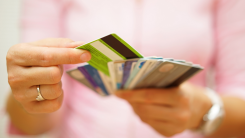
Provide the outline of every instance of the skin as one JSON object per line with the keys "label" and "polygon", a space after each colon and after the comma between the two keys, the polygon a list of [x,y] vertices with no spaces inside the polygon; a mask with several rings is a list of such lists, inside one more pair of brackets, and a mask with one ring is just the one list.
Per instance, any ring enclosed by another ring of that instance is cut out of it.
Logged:
{"label": "skin", "polygon": [[[18,128],[24,132],[28,134],[39,134],[44,132],[52,128],[58,124],[60,116],[62,111],[56,112],[61,106],[63,99],[63,93],[61,79],[63,72],[62,64],[75,64],[85,62],[90,60],[91,56],[88,51],[75,49],[74,48],[85,43],[81,42],[74,42],[69,39],[59,39],[46,39],[30,43],[23,43],[12,46],[9,50],[6,58],[7,62],[8,80],[9,84],[11,88],[12,92],[9,97],[7,103],[7,110],[14,125]],[[40,85],[42,95],[46,100],[39,102],[35,100],[37,96],[37,92],[36,85]]]}
{"label": "skin", "polygon": [[[127,100],[132,107],[135,113],[139,116],[141,120],[149,125],[162,135],[169,137],[182,132],[188,129],[194,130],[198,128],[202,122],[202,118],[208,111],[212,105],[210,100],[205,94],[205,89],[196,86],[189,83],[183,83],[182,85],[176,88],[164,89],[145,89],[131,90],[119,91],[115,94],[121,98]],[[220,96],[224,104],[225,113],[226,113],[222,123],[220,127],[212,134],[208,137],[212,137],[216,138],[221,137],[223,138],[245,136],[245,101],[241,99],[234,97],[224,97]]]}
{"label": "skin", "polygon": [[166,136],[171,136],[175,134],[180,133],[185,130],[189,128],[197,128],[201,122],[201,118],[211,106],[211,102],[206,95],[199,95],[199,93],[191,92],[197,90],[202,92],[202,89],[186,83],[179,88],[163,89],[142,89],[130,91],[120,91],[115,95],[126,100],[130,103],[134,110],[136,114],[140,117],[142,121],[148,124],[160,133]]}
{"label": "skin", "polygon": [[[73,64],[85,62],[90,60],[91,56],[88,51],[73,49],[74,47],[84,44],[81,42],[74,42],[69,39],[46,39],[35,42],[18,44],[10,48],[7,55],[7,66],[9,83],[12,91],[9,96],[7,103],[7,110],[14,126],[15,126],[26,134],[35,135],[44,133],[52,129],[58,125],[62,116],[62,110],[57,110],[62,106],[63,93],[61,79],[63,73],[62,64]],[[189,83],[185,83],[179,87],[168,89],[143,89],[128,91],[119,91],[115,94],[121,98],[127,100],[141,120],[149,125],[162,135],[171,136],[179,133],[187,129],[196,129],[201,125],[202,118],[211,107],[211,100],[204,94],[205,89],[196,86]],[[223,122],[217,131],[211,136],[216,137],[245,136],[245,123],[245,101],[241,99],[233,97],[221,97],[223,101],[226,114]],[[37,95],[36,85],[40,85],[42,96],[47,100],[38,102],[35,99]],[[82,56],[85,52],[86,54]]]}

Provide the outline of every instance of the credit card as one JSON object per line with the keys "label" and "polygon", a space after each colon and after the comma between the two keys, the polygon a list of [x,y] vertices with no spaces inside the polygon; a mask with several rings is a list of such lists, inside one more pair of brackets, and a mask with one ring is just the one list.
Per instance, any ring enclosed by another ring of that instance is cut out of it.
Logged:
{"label": "credit card", "polygon": [[176,70],[174,70],[163,79],[159,82],[156,85],[156,87],[160,88],[164,88],[170,85],[171,84],[177,79],[185,73],[190,69],[192,68],[191,66],[183,64],[179,63],[181,64],[173,64],[178,67],[174,69]]}
{"label": "credit card", "polygon": [[134,87],[140,79],[145,74],[149,68],[151,68],[152,65],[158,61],[156,60],[160,60],[157,58],[155,59],[150,59],[146,60],[145,64],[143,66],[139,71],[134,77],[128,86],[127,89],[133,89]]}
{"label": "credit card", "polygon": [[159,82],[160,82],[164,79],[165,79],[167,75],[172,73],[177,67],[178,66],[176,66],[172,63],[167,61],[163,61],[158,67],[151,71],[151,73],[150,73],[135,86],[134,88],[155,88]]}
{"label": "credit card", "polygon": [[112,86],[111,78],[103,73],[104,72],[98,71],[99,74],[103,82],[103,83],[105,86],[109,94],[113,94],[114,92]]}
{"label": "credit card", "polygon": [[81,71],[81,72],[90,83],[95,90],[95,93],[96,91],[99,95],[104,96],[105,95],[101,88],[99,87],[95,81],[86,70],[82,67],[78,67],[79,71]]}
{"label": "credit card", "polygon": [[200,66],[198,65],[193,65],[191,69],[190,69],[186,72],[180,77],[172,83],[170,85],[166,86],[166,88],[175,87],[179,85],[193,76],[202,70],[204,69]]}
{"label": "credit card", "polygon": [[86,65],[78,67],[79,70],[83,72],[82,73],[84,72],[89,75],[84,76],[87,78],[87,77],[91,80],[93,80],[96,85],[96,88],[98,88],[98,87],[103,91],[104,95],[109,95],[109,94],[105,86],[104,85],[102,80],[97,70],[91,66],[89,65]]}
{"label": "credit card", "polygon": [[132,74],[133,71],[137,63],[138,62],[133,62],[130,70],[130,74]]}
{"label": "credit card", "polygon": [[132,72],[128,78],[124,86],[124,89],[127,89],[131,82],[134,78],[144,65],[146,61],[146,59],[142,59],[138,60]]}
{"label": "credit card", "polygon": [[111,80],[113,92],[114,91],[117,89],[116,84],[116,78],[114,66],[113,60],[112,62],[108,62],[108,68],[110,76],[109,76]]}
{"label": "credit card", "polygon": [[147,57],[149,58],[144,58],[139,60],[136,65],[132,73],[133,74],[130,74],[129,78],[126,83],[124,87],[126,89],[132,89],[137,82],[140,78],[142,76],[147,72],[147,68],[151,66],[153,62],[155,62],[157,60],[162,59],[161,57],[157,58],[159,57]]}
{"label": "credit card", "polygon": [[124,66],[125,62],[132,61],[137,59],[138,61],[138,58],[133,58],[135,59],[120,60],[108,62],[108,67],[110,75],[111,81],[112,81],[113,89],[114,90],[116,90],[121,88],[121,86],[123,79]]}
{"label": "credit card", "polygon": [[74,79],[86,86],[92,90],[95,91],[95,90],[91,84],[81,72],[77,69],[74,69],[66,71],[67,74]]}
{"label": "credit card", "polygon": [[134,59],[136,60],[127,61],[124,63],[123,76],[122,82],[121,85],[121,89],[123,89],[126,82],[132,72],[134,67],[139,59]]}
{"label": "credit card", "polygon": [[109,76],[110,76],[107,64],[108,62],[116,60],[122,60],[134,58],[143,58],[143,56],[132,47],[128,44],[122,39],[120,37],[113,33],[101,38],[81,46],[75,48],[78,49],[82,49],[90,51],[90,52],[92,56],[91,60],[88,63],[95,68],[100,71]]}
{"label": "credit card", "polygon": [[140,78],[141,79],[149,73],[155,68],[159,65],[160,65],[163,60],[163,58],[161,57],[157,57],[157,58],[152,59],[154,60],[150,60],[150,62],[146,70],[142,75]]}
{"label": "credit card", "polygon": [[179,85],[186,80],[199,71],[203,69],[200,68],[191,66],[187,64],[180,63],[168,61],[163,61],[165,62],[161,63],[158,67],[153,70],[137,84],[134,88],[165,88],[177,86]]}
{"label": "credit card", "polygon": [[118,89],[120,89],[121,84],[122,80],[123,73],[124,63],[127,61],[125,60],[117,60],[119,61],[114,61],[108,62],[108,65],[110,76],[112,83],[113,87],[112,85],[114,91]]}
{"label": "credit card", "polygon": [[123,75],[123,73],[124,63],[116,63],[115,61],[114,65],[115,69],[114,67],[115,71],[116,77],[116,88],[119,89],[120,89],[122,81]]}
{"label": "credit card", "polygon": [[151,66],[150,64],[144,74],[142,74],[133,87],[132,90],[136,85],[137,84],[143,80],[141,79],[144,79],[149,73],[160,65],[164,60],[163,59],[159,59],[157,60],[153,60],[151,64]]}

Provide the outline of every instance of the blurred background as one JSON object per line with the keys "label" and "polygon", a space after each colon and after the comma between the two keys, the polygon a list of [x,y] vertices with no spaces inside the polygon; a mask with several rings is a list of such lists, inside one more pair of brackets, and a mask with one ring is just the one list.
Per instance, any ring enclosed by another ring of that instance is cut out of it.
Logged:
{"label": "blurred background", "polygon": [[6,128],[8,119],[7,116],[4,111],[4,106],[6,101],[6,97],[10,88],[9,87],[7,79],[6,59],[6,55],[9,48],[13,45],[19,42],[19,20],[20,8],[21,0],[0,0],[0,86],[1,90],[0,95],[0,123],[0,138],[7,138],[6,132]]}
{"label": "blurred background", "polygon": [[[20,34],[19,20],[20,16],[21,8],[21,0],[0,0],[0,86],[1,90],[0,95],[0,138],[9,138],[6,133],[7,132],[7,128],[8,118],[5,112],[4,111],[6,99],[8,93],[10,89],[8,83],[7,78],[6,59],[6,55],[8,50],[12,45],[17,44],[20,40],[19,34]],[[212,71],[210,75],[210,76],[208,76],[209,81],[208,87],[209,85],[212,89],[213,87],[213,79],[211,76],[213,76]],[[43,136],[43,138],[47,138],[47,136]]]}

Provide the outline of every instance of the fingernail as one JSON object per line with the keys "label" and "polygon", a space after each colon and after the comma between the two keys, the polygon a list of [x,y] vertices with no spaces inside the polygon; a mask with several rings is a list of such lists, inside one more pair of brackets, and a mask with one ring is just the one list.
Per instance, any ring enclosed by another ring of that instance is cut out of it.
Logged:
{"label": "fingernail", "polygon": [[91,59],[91,55],[88,53],[86,52],[81,55],[81,60],[85,62],[89,61]]}

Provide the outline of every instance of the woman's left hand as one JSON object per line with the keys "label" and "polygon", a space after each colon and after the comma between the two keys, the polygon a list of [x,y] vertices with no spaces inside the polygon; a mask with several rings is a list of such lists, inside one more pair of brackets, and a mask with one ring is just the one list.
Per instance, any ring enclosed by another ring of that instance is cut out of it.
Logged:
{"label": "woman's left hand", "polygon": [[189,83],[184,83],[180,86],[175,88],[163,89],[157,88],[159,89],[147,89],[127,90],[115,92],[117,96],[126,100],[130,103],[134,110],[136,114],[140,117],[142,121],[148,124],[161,134],[165,136],[171,136],[181,132],[187,129],[194,129],[198,127],[202,121],[203,116],[205,115],[212,105],[210,100],[204,93],[205,89],[195,86]]}

